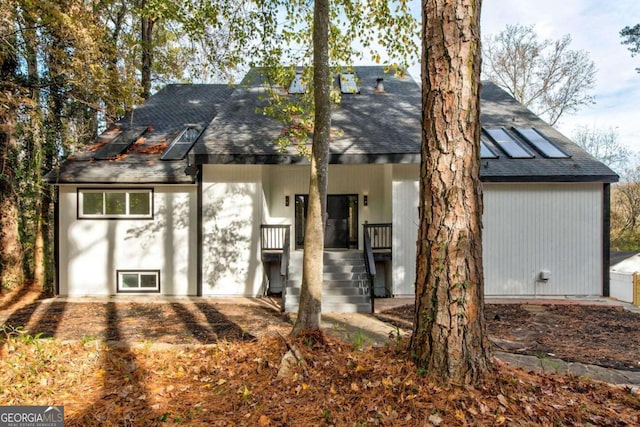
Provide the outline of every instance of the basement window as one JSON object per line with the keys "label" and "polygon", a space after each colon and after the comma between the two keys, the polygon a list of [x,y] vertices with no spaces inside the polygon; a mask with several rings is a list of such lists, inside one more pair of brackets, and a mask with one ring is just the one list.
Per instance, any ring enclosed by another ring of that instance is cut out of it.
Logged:
{"label": "basement window", "polygon": [[156,293],[160,292],[160,270],[117,270],[117,288],[118,292],[139,292]]}
{"label": "basement window", "polygon": [[78,189],[78,218],[83,219],[151,219],[153,216],[153,189],[145,189],[109,190],[97,189]]}

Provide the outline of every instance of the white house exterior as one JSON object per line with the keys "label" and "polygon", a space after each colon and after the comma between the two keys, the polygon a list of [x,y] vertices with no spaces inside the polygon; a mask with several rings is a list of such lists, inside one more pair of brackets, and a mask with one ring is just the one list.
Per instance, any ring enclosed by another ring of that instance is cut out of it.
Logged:
{"label": "white house exterior", "polygon": [[[294,152],[278,153],[273,143],[283,126],[255,112],[264,92],[255,76],[252,85],[232,89],[216,85],[171,86],[151,98],[134,116],[134,125],[155,129],[144,134],[147,139],[125,148],[115,157],[108,147],[76,155],[48,176],[58,188],[58,290],[61,295],[113,295],[124,293],[207,296],[256,296],[268,292],[282,292],[291,280],[283,284],[278,255],[268,258],[261,237],[264,226],[290,225],[291,263],[299,251],[309,177],[309,163]],[[485,294],[494,296],[608,295],[608,236],[609,186],[618,176],[490,83],[484,84],[481,103],[483,134],[482,178],[484,185],[483,243]],[[355,68],[362,88],[359,94],[344,94],[341,105],[333,112],[332,123],[341,132],[332,143],[329,173],[329,193],[328,245],[339,252],[361,253],[364,248],[364,225],[382,224],[391,239],[388,250],[376,254],[376,295],[405,296],[414,294],[420,143],[420,88],[408,77],[385,75],[381,67]],[[197,130],[183,148],[171,142],[187,125]],[[386,92],[378,93],[366,85],[383,76]],[[531,129],[543,140],[532,142],[521,133]],[[107,212],[109,204],[125,213],[113,219]],[[83,210],[97,212],[103,202],[103,214],[85,215]],[[83,193],[128,193],[98,196]],[[146,209],[147,191],[150,196],[149,213]],[[177,156],[166,155],[177,146]],[[105,147],[114,146],[112,135]],[[122,200],[123,207],[110,199]],[[203,108],[193,112],[193,104]]]}

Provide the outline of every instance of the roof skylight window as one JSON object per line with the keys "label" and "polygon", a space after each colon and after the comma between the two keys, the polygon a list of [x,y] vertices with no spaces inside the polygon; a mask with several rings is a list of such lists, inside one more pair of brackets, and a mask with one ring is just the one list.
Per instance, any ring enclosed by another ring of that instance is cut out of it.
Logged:
{"label": "roof skylight window", "polygon": [[480,145],[481,151],[481,158],[486,159],[494,159],[498,158],[498,155],[488,146],[486,141],[482,137],[481,139],[481,147]]}
{"label": "roof skylight window", "polygon": [[201,132],[197,127],[189,126],[182,131],[170,145],[161,157],[161,160],[180,160],[184,158],[199,136]]}
{"label": "roof skylight window", "polygon": [[306,92],[306,84],[303,82],[301,73],[296,73],[295,76],[290,85],[288,91],[289,94],[302,94]]}
{"label": "roof skylight window", "polygon": [[546,157],[551,158],[569,158],[570,156],[565,153],[535,129],[533,128],[515,128],[515,130],[519,136],[532,145]]}
{"label": "roof skylight window", "polygon": [[121,154],[132,144],[146,131],[146,127],[139,127],[127,129],[118,134],[115,138],[97,151],[93,157],[97,160],[104,160],[111,159]]}
{"label": "roof skylight window", "polygon": [[339,77],[340,83],[340,89],[343,94],[355,94],[360,93],[360,91],[356,81],[356,77],[354,73],[341,73]]}
{"label": "roof skylight window", "polygon": [[508,133],[502,128],[490,129],[482,128],[491,138],[496,144],[501,149],[511,158],[533,158],[534,156],[521,145]]}

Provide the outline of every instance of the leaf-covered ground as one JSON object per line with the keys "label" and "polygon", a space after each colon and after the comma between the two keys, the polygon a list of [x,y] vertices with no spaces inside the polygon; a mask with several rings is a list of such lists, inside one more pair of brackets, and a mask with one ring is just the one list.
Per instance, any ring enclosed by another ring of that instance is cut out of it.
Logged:
{"label": "leaf-covered ground", "polygon": [[[597,365],[610,368],[640,371],[640,312],[630,312],[619,306],[606,305],[562,304],[516,304],[487,304],[485,310],[488,332],[497,349],[510,352],[546,357],[550,356],[560,358],[566,361]],[[379,319],[411,331],[414,308],[412,304],[391,309],[376,315]]]}
{"label": "leaf-covered ground", "polygon": [[[158,334],[153,339],[133,341],[133,335],[85,334],[87,327],[72,307],[32,306],[35,302],[18,303],[19,298],[14,294],[0,299],[0,315],[13,320],[30,312],[29,325],[49,327],[50,339],[35,338],[32,330],[28,333],[6,323],[0,333],[0,401],[2,405],[65,405],[65,426],[233,425],[238,426],[400,426],[459,425],[463,426],[524,425],[640,425],[640,399],[636,391],[568,377],[531,373],[497,362],[487,380],[476,387],[436,386],[425,376],[420,376],[408,357],[402,339],[392,339],[388,346],[363,350],[356,345],[325,336],[311,336],[296,342],[306,360],[306,367],[296,366],[288,378],[278,378],[280,363],[287,350],[284,337],[270,331],[286,331],[286,322],[279,316],[269,319],[258,313],[244,313],[245,319],[218,311],[219,316],[206,315],[196,307],[185,304],[207,334],[205,339],[183,337],[189,344],[167,343],[176,326],[166,323],[166,335]],[[135,319],[125,319],[122,310],[115,310],[120,315],[109,317],[109,312],[88,312],[111,322],[111,332],[131,328]],[[180,309],[164,304],[154,312],[158,329],[166,322],[165,315],[178,323]],[[247,333],[244,321],[255,322],[256,328]]]}

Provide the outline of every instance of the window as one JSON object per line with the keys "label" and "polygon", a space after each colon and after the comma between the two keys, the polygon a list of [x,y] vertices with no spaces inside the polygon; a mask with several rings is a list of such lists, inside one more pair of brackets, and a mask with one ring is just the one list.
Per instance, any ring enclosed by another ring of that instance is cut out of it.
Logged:
{"label": "window", "polygon": [[117,270],[117,281],[118,279],[117,288],[118,292],[160,292],[160,282],[159,280],[160,274],[159,270]]}
{"label": "window", "polygon": [[116,136],[112,141],[105,145],[96,152],[93,157],[97,160],[104,160],[111,159],[121,154],[142,135],[146,131],[146,127],[141,128],[136,128],[126,129]]}
{"label": "window", "polygon": [[551,158],[569,158],[569,156],[557,147],[550,141],[535,129],[533,128],[515,128],[516,133],[522,138],[532,145],[546,157]]}
{"label": "window", "polygon": [[190,125],[184,129],[174,140],[161,156],[161,160],[182,160],[189,151],[201,133],[199,129]]}
{"label": "window", "polygon": [[481,158],[485,159],[488,158],[494,159],[498,158],[498,157],[493,150],[489,146],[485,140],[483,136],[481,139]]}
{"label": "window", "polygon": [[482,128],[500,148],[511,158],[533,158],[534,156],[521,145],[507,132],[502,128],[490,129]]}
{"label": "window", "polygon": [[85,218],[108,219],[148,219],[152,218],[152,208],[153,194],[152,189],[112,190],[90,189],[78,189],[78,218]]}

